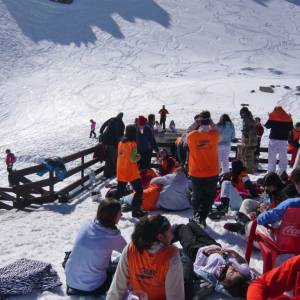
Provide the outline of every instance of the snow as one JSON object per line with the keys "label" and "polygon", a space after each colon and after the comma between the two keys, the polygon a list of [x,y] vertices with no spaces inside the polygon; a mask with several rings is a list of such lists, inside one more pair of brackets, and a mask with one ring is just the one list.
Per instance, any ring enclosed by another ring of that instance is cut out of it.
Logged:
{"label": "snow", "polygon": [[[209,109],[215,121],[224,113],[230,113],[239,133],[240,124],[239,111],[241,103],[248,103],[255,116],[261,116],[263,123],[275,105],[282,105],[291,113],[295,121],[300,120],[299,100],[295,88],[299,85],[300,31],[300,0],[204,0],[200,1],[184,0],[103,0],[75,0],[72,5],[64,5],[44,0],[0,0],[0,126],[1,153],[4,159],[4,150],[9,147],[18,156],[17,169],[39,163],[45,158],[55,155],[63,156],[93,146],[97,140],[88,139],[90,118],[97,120],[97,128],[108,118],[123,110],[125,123],[131,122],[140,114],[156,113],[164,103],[170,113],[169,120],[174,119],[178,128],[185,128],[191,123],[194,115],[203,109]],[[51,262],[65,283],[61,263],[65,251],[70,250],[80,223],[85,219],[94,217],[97,205],[85,194],[67,204],[53,203],[34,208],[30,211],[0,211],[0,266],[25,257]],[[225,232],[222,221],[218,222],[209,221],[209,232],[221,242],[243,252],[245,242],[238,236]],[[68,299],[62,290],[59,294],[48,293],[12,299]],[[120,224],[120,229],[128,241],[133,227],[133,221],[126,215]],[[172,223],[186,222],[191,212],[167,214]],[[276,85],[274,95],[258,92],[259,86]],[[3,161],[0,173],[0,186],[7,186],[6,168]],[[250,264],[261,272],[261,260],[258,252]],[[288,91],[284,85],[291,86]]]}

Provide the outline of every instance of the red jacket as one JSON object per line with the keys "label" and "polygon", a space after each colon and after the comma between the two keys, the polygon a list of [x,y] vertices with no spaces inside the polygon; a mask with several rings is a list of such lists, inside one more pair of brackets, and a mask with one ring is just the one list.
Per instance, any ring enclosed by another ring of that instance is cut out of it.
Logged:
{"label": "red jacket", "polygon": [[15,162],[16,162],[16,158],[14,154],[12,153],[8,153],[5,160],[7,167],[12,167]]}
{"label": "red jacket", "polygon": [[[251,283],[248,289],[247,296],[247,300],[284,300],[288,299],[293,300],[300,300],[300,254],[288,260],[278,267],[266,273]],[[294,291],[294,297],[288,297],[282,293],[292,290]]]}

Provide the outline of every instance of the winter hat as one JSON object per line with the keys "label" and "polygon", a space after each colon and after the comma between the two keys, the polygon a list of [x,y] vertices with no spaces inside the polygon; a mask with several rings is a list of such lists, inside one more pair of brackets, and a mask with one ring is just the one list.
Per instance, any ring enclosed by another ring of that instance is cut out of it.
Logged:
{"label": "winter hat", "polygon": [[143,126],[145,126],[147,122],[147,119],[143,116],[139,116],[138,119],[138,123],[137,121],[138,125]]}

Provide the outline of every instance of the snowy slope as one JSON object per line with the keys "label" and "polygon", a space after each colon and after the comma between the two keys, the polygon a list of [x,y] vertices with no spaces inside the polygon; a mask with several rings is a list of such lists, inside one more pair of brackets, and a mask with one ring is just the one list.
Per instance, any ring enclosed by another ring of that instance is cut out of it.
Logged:
{"label": "snowy slope", "polygon": [[[123,110],[125,122],[132,122],[136,116],[158,111],[162,104],[166,105],[178,127],[184,127],[190,124],[194,115],[203,109],[210,109],[216,122],[222,112],[230,113],[237,127],[240,126],[239,113],[240,103],[248,103],[255,116],[260,116],[264,122],[275,104],[282,105],[291,112],[295,120],[300,120],[299,97],[295,95],[295,87],[300,85],[299,75],[300,41],[299,0],[147,0],[74,0],[73,5],[63,5],[44,0],[0,0],[0,128],[1,154],[9,146],[18,157],[17,168],[38,163],[44,158],[55,155],[66,155],[94,144],[94,140],[88,140],[89,118],[95,118],[98,126],[109,117]],[[68,204],[53,204],[45,205],[31,212],[0,212],[0,267],[23,256],[52,262],[64,282],[63,270],[60,265],[64,251],[71,248],[78,227],[83,220],[94,216],[97,205],[84,195]],[[233,246],[242,253],[244,242],[237,236],[224,232],[221,222],[210,222],[210,231],[220,241]],[[69,299],[63,293],[56,295],[45,293],[41,296],[20,297],[17,299]],[[120,225],[128,241],[134,224],[126,217]],[[280,85],[272,95],[258,92],[259,85]],[[190,212],[169,216],[172,222],[186,222]],[[0,169],[0,186],[6,185],[6,170],[3,162]],[[252,265],[261,270],[258,253]],[[284,89],[283,85],[289,85],[292,89]]]}

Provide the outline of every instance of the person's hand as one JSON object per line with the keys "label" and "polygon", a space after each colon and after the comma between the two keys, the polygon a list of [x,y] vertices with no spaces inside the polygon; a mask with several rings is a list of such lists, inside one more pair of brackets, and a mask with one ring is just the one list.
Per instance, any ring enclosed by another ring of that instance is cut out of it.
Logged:
{"label": "person's hand", "polygon": [[252,220],[256,219],[257,215],[256,212],[252,212],[248,214],[250,215],[249,216],[251,220]]}

